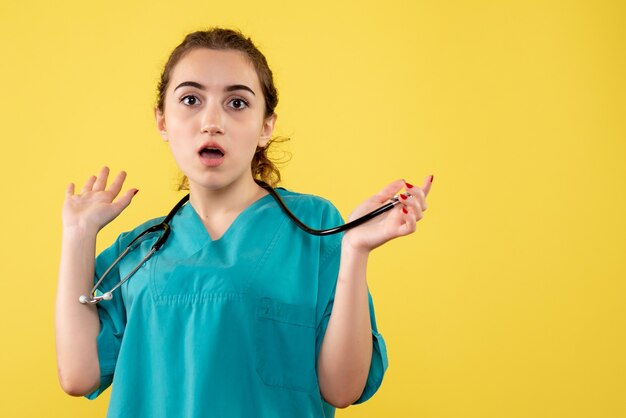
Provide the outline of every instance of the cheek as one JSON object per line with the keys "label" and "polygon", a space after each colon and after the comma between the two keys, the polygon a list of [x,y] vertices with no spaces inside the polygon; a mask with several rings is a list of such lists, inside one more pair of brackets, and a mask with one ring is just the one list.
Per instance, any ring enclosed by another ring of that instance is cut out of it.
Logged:
{"label": "cheek", "polygon": [[254,153],[259,145],[261,138],[262,132],[260,127],[256,127],[252,128],[248,128],[245,135],[246,141],[246,146],[252,150],[252,153]]}
{"label": "cheek", "polygon": [[187,170],[194,165],[193,159],[194,155],[193,153],[190,153],[185,149],[186,148],[175,142],[169,141],[169,145],[171,156],[179,170],[188,178],[191,173]]}
{"label": "cheek", "polygon": [[168,144],[170,151],[176,162],[179,162],[179,155],[178,148],[175,143],[171,138],[168,142]]}
{"label": "cheek", "polygon": [[183,134],[187,133],[195,127],[195,123],[193,118],[187,117],[182,116],[184,115],[172,115],[166,122],[167,130],[172,134]]}

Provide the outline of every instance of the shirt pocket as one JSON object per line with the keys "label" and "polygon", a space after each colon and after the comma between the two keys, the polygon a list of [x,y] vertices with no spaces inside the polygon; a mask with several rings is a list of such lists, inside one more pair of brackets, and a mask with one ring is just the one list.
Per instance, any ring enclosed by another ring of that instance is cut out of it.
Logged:
{"label": "shirt pocket", "polygon": [[288,304],[269,298],[262,298],[258,306],[256,318],[256,370],[265,385],[303,392],[313,392],[318,390],[317,377],[315,363],[315,312],[314,308],[298,305]]}

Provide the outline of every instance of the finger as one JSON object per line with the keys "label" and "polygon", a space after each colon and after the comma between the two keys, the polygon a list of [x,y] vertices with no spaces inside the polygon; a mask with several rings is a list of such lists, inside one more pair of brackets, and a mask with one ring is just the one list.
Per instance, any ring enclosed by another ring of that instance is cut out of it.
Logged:
{"label": "finger", "polygon": [[82,187],[81,194],[91,191],[92,191],[93,186],[98,177],[95,176],[91,176],[87,181],[83,188]]}
{"label": "finger", "polygon": [[412,208],[408,208],[402,207],[399,212],[400,216],[400,222],[398,232],[398,236],[403,236],[415,232],[416,228],[416,222],[415,215]]}
{"label": "finger", "polygon": [[403,200],[403,203],[408,204],[412,204],[419,205],[421,210],[426,210],[427,206],[426,202],[425,195],[422,189],[418,187],[414,187],[412,188],[407,188],[407,193],[411,196],[408,200]]}
{"label": "finger", "polygon": [[413,222],[416,222],[422,219],[424,215],[423,216],[423,211],[421,207],[417,203],[414,199],[410,204],[406,204],[405,208],[407,209],[408,213],[408,215],[412,215],[413,217]]}
{"label": "finger", "polygon": [[121,171],[110,185],[107,190],[113,193],[113,197],[115,198],[119,193],[122,187],[125,180],[126,176],[127,175],[125,171]]}
{"label": "finger", "polygon": [[414,213],[416,213],[418,208],[420,209],[418,210],[423,210],[422,206],[421,208],[421,203],[422,204],[418,198],[418,197],[412,195],[407,192],[399,195],[400,199],[400,202],[406,207],[410,207],[414,208]]}
{"label": "finger", "polygon": [[372,198],[378,203],[384,203],[390,199],[399,191],[404,187],[404,181],[400,179],[393,182],[389,184],[385,187],[379,192]]}
{"label": "finger", "polygon": [[407,208],[410,214],[411,213],[412,214],[415,220],[413,221],[416,222],[422,220],[424,217],[424,212],[420,206],[418,205],[412,205]]}
{"label": "finger", "polygon": [[74,195],[75,187],[74,183],[70,183],[66,189],[66,196],[69,197],[73,196]]}
{"label": "finger", "polygon": [[114,202],[111,204],[117,209],[118,213],[120,213],[129,206],[134,196],[138,191],[138,189],[133,189],[126,191],[123,195]]}
{"label": "finger", "polygon": [[403,205],[398,205],[397,207],[389,211],[388,218],[384,221],[389,223],[390,226],[395,229],[400,228],[406,223],[406,218],[408,214],[408,209],[406,214],[403,210]]}
{"label": "finger", "polygon": [[426,178],[421,189],[424,193],[424,196],[427,196],[431,188],[432,182],[434,178],[434,176],[432,175]]}
{"label": "finger", "polygon": [[105,166],[101,170],[95,183],[94,182],[93,190],[96,191],[103,191],[105,188],[107,181],[109,172],[109,168]]}

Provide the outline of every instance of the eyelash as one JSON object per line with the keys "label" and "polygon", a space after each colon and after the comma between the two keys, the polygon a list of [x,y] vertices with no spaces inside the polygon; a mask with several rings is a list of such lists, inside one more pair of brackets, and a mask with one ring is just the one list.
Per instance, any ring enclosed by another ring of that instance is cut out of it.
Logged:
{"label": "eyelash", "polygon": [[[244,99],[239,97],[237,97],[232,99],[229,103],[236,100],[240,101],[244,103],[245,107],[237,108],[233,108],[235,107],[231,108],[236,111],[241,111],[249,107],[249,103]],[[185,106],[194,106],[192,105],[187,105],[184,103],[185,99],[189,98],[193,98],[196,100],[200,100],[194,95],[185,95],[187,96],[183,96],[180,100],[181,103],[185,104]]]}

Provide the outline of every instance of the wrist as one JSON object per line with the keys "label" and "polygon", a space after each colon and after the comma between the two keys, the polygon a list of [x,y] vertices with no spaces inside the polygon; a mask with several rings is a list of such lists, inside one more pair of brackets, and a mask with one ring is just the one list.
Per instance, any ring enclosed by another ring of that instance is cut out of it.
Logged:
{"label": "wrist", "polygon": [[342,242],[340,268],[338,283],[349,283],[351,284],[365,282],[366,280],[366,272],[369,254],[370,251],[363,248],[355,244],[354,242],[344,238]]}
{"label": "wrist", "polygon": [[73,238],[75,239],[95,237],[100,230],[96,226],[83,224],[73,224],[71,225],[63,225],[62,234],[64,238]]}
{"label": "wrist", "polygon": [[348,235],[344,235],[342,239],[342,253],[351,255],[358,258],[367,258],[371,250],[363,245],[351,239],[350,239]]}

